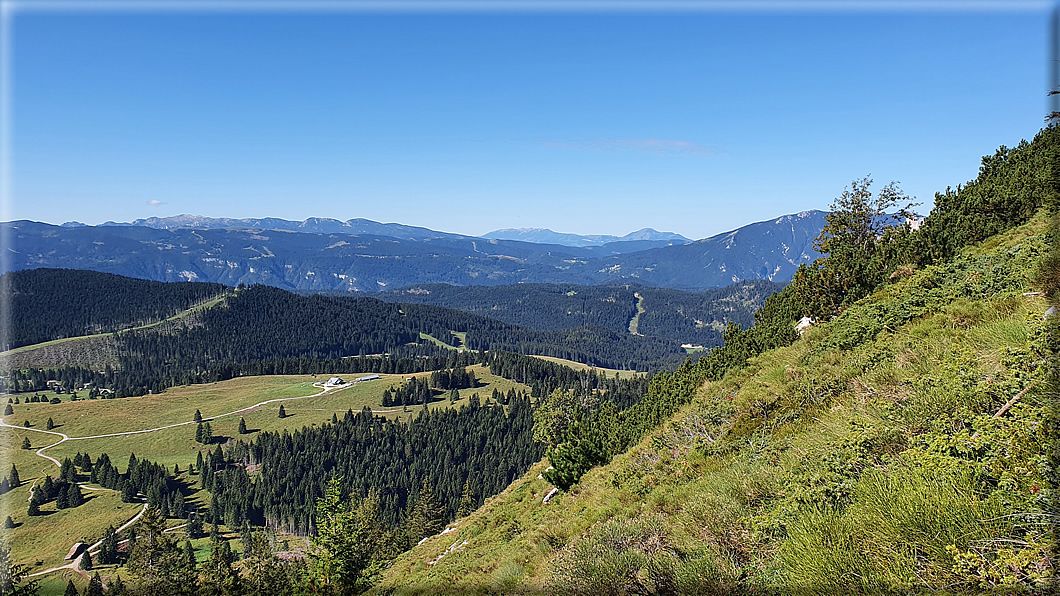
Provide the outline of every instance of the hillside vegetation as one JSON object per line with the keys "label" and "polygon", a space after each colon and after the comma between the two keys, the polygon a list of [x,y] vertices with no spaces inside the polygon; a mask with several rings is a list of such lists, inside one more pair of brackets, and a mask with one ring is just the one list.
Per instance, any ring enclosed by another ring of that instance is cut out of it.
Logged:
{"label": "hillside vegetation", "polygon": [[[631,437],[629,417],[607,425],[590,409],[567,409],[575,423],[550,441],[548,458],[445,535],[428,541],[395,560],[377,589],[378,593],[542,590],[553,593],[745,593],[1048,592],[1057,588],[1057,430],[1054,319],[1044,320],[1049,296],[1058,289],[1050,214],[1055,203],[1057,128],[1049,128],[1031,142],[986,159],[979,178],[938,204],[923,235],[904,229],[848,236],[851,229],[873,230],[874,209],[896,205],[868,192],[868,181],[858,181],[836,202],[870,209],[837,209],[823,236],[848,243],[799,273],[792,284],[765,304],[751,330],[728,329],[724,346],[672,373],[656,374],[645,400],[665,422],[633,436],[632,446],[595,461],[596,446],[615,436]],[[824,320],[799,339],[792,328],[796,319],[808,313]],[[983,234],[963,231],[965,226],[1000,231],[974,246]],[[543,503],[553,485],[571,487]],[[933,223],[944,220],[954,224],[947,232]]]}

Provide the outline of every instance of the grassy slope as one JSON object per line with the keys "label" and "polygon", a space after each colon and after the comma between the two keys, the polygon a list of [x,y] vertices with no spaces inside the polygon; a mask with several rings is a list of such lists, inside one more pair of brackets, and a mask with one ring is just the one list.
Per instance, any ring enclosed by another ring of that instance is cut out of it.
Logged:
{"label": "grassy slope", "polygon": [[[256,430],[292,430],[330,421],[333,415],[341,416],[348,410],[358,411],[367,406],[388,417],[405,418],[416,415],[420,406],[410,406],[407,414],[399,408],[381,409],[382,393],[386,388],[403,384],[406,376],[429,376],[430,372],[405,375],[382,374],[381,379],[361,383],[320,396],[272,403],[242,414],[215,419],[211,417],[254,405],[261,401],[314,395],[321,392],[311,384],[326,379],[322,376],[275,376],[247,377],[206,384],[172,388],[161,394],[121,399],[64,401],[58,404],[34,403],[14,405],[14,414],[3,418],[7,423],[20,425],[27,419],[35,429],[45,429],[49,417],[56,425],[54,429],[73,438],[153,428],[192,421],[197,408],[210,423],[214,437],[236,438],[239,418],[243,417],[251,433],[246,438],[252,439]],[[185,425],[143,434],[67,441],[46,452],[56,458],[73,457],[78,451],[90,453],[94,457],[105,451],[116,465],[123,467],[130,453],[168,466],[194,463],[197,452],[206,448],[194,442],[195,424]],[[24,436],[29,436],[35,449],[57,441],[59,437],[19,430],[14,440],[4,443],[1,462],[15,460],[24,481],[41,471],[52,469],[42,460],[19,448]],[[476,388],[459,390],[460,400],[452,404],[446,399],[433,403],[434,408],[465,405],[472,394],[477,393],[483,401],[496,389],[504,393],[513,388],[529,392],[529,387],[492,375],[484,366],[472,366],[480,385]],[[281,419],[276,414],[282,402],[288,417]],[[23,472],[22,461],[28,464]]]}
{"label": "grassy slope", "polygon": [[[878,292],[789,347],[754,358],[748,368],[701,387],[694,402],[609,465],[591,470],[572,491],[541,504],[549,485],[536,477],[548,463],[542,462],[446,535],[431,539],[397,559],[385,574],[379,591],[484,592],[521,588],[553,591],[658,589],[660,577],[684,593],[742,591],[876,592],[895,589],[978,590],[1009,581],[1035,586],[1052,546],[1033,530],[1035,523],[1000,516],[1029,511],[1046,490],[1043,454],[1044,382],[1030,346],[1047,305],[1041,297],[1026,297],[1035,261],[1044,251],[1045,218],[1040,218],[966,252],[955,268],[930,268]],[[1038,383],[1006,416],[995,420],[990,416],[1032,380]],[[1021,540],[1027,549],[1006,552],[1008,537]],[[871,321],[887,322],[881,332]]]}
{"label": "grassy slope", "polygon": [[594,370],[605,374],[610,377],[618,376],[620,378],[632,378],[636,376],[642,376],[647,373],[628,370],[622,370],[598,367],[594,367],[586,364],[566,359],[555,357],[536,355],[532,355],[533,357],[569,367],[579,371],[584,370]]}
{"label": "grassy slope", "polygon": [[[84,366],[103,368],[106,364],[117,367],[117,357],[113,339],[113,333],[101,333],[91,335],[63,338],[17,348],[4,352],[0,352],[0,360],[8,359],[11,367],[42,367],[67,365],[72,362],[77,362]],[[221,295],[192,306],[181,312],[162,320],[122,330],[118,332],[148,329],[183,320],[223,303],[226,298],[235,292]]]}
{"label": "grassy slope", "polygon": [[[132,398],[14,405],[15,413],[4,420],[17,425],[28,419],[35,428],[44,429],[49,416],[57,424],[54,430],[75,437],[148,428],[192,420],[196,408],[207,418],[266,400],[319,393],[311,384],[324,378],[289,376],[243,377],[216,383],[173,388],[161,394]],[[54,442],[59,438],[21,429],[0,428],[0,463],[18,466],[22,486],[0,497],[0,521],[9,514],[18,525],[12,530],[0,530],[10,542],[16,562],[28,564],[36,571],[61,565],[68,548],[79,539],[99,539],[107,526],[121,524],[138,511],[140,504],[124,504],[114,491],[82,491],[88,498],[83,506],[59,511],[52,502],[42,507],[43,517],[26,516],[29,486],[46,473],[57,477],[59,468],[35,454],[35,449]],[[367,406],[388,417],[414,417],[421,407],[411,405],[407,414],[400,408],[382,410],[380,405],[385,388],[403,383],[406,375],[382,375],[382,379],[361,383],[316,398],[283,401],[287,418],[277,418],[279,401],[243,415],[251,432],[243,438],[251,441],[258,430],[296,429],[330,421],[333,414],[341,417],[349,408],[356,412]],[[122,471],[130,453],[170,467],[177,463],[184,471],[206,447],[194,442],[193,424],[150,433],[95,439],[68,441],[45,452],[58,459],[74,456],[78,451],[90,453],[94,459],[104,451]],[[512,388],[529,392],[529,387],[490,374],[484,366],[473,366],[480,387],[459,390],[460,398],[454,405],[446,399],[433,403],[431,407],[461,407],[477,392],[484,402],[495,389],[505,393]],[[210,421],[214,436],[237,437],[238,415]],[[187,497],[189,504],[207,505],[209,497],[201,491]],[[30,437],[34,450],[20,449],[24,437]],[[48,586],[65,588],[66,578],[61,583],[49,576]],[[191,487],[199,488],[196,475]],[[83,579],[73,578],[82,589]],[[429,372],[406,376],[429,376]],[[205,541],[201,552],[209,553]],[[8,475],[8,466],[0,474]]]}

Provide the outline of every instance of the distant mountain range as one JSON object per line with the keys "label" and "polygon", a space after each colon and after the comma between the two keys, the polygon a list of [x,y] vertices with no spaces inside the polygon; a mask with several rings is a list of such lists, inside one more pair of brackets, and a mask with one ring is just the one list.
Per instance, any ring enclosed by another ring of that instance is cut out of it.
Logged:
{"label": "distant mountain range", "polygon": [[490,238],[581,247],[586,246],[600,246],[616,242],[629,242],[633,241],[659,243],[663,245],[685,243],[691,240],[678,234],[670,232],[659,232],[651,228],[644,228],[621,237],[610,235],[584,235],[555,232],[549,229],[541,228],[510,228],[497,230],[487,233],[483,237]]}
{"label": "distant mountain range", "polygon": [[138,220],[130,224],[86,225],[71,223],[60,226],[28,221],[3,222],[12,241],[8,267],[13,270],[49,267],[93,270],[159,281],[196,280],[234,285],[259,283],[292,290],[370,292],[426,283],[445,283],[462,286],[525,283],[564,283],[585,285],[624,283],[692,290],[726,286],[744,280],[788,281],[799,265],[818,257],[811,244],[824,225],[824,211],[809,211],[752,224],[704,240],[642,249],[642,243],[669,242],[673,240],[630,240],[581,247],[470,237],[397,224],[382,224],[365,220],[338,221],[317,218],[296,223],[280,219],[224,219],[184,216]]}

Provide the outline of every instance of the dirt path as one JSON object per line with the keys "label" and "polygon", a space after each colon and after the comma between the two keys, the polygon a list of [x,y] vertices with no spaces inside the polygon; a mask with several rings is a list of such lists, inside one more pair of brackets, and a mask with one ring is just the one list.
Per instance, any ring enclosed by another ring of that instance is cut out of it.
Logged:
{"label": "dirt path", "polygon": [[[61,467],[61,462],[43,452],[66,441],[85,440],[148,433],[198,423],[191,421],[172,424],[149,429],[78,437],[71,437],[63,433],[47,430],[43,430],[12,425],[0,418],[0,427],[6,427],[26,431],[41,433],[61,437],[58,441],[38,449],[35,454],[54,463],[57,467]],[[202,421],[208,421],[239,414],[275,402],[306,399],[316,397],[352,386],[352,382],[338,386],[330,386],[318,384],[313,385],[322,391],[311,395],[271,399],[233,411],[209,417],[204,417]],[[88,579],[88,574],[79,568],[83,554],[68,564],[31,574],[26,577],[33,577],[67,569],[71,570]],[[144,504],[137,514],[118,528],[115,532],[120,532],[130,527],[143,515],[147,508],[146,498]],[[90,552],[99,548],[103,539],[86,548],[84,552]],[[83,482],[78,485],[88,490],[110,490],[112,489],[88,487]],[[183,525],[165,530],[172,531],[184,526]],[[33,485],[30,489],[32,495]]]}

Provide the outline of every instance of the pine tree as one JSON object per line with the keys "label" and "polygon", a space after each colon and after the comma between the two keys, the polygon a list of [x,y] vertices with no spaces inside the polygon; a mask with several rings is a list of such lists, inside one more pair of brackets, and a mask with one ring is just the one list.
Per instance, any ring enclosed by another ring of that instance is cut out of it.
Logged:
{"label": "pine tree", "polygon": [[248,432],[245,421],[245,419],[241,417],[239,421],[238,430],[238,434],[243,435],[247,434]]}
{"label": "pine tree", "polygon": [[194,549],[190,540],[185,540],[184,545],[184,553],[187,564],[194,568],[197,564],[196,558],[195,554]]}
{"label": "pine tree", "polygon": [[14,411],[12,405],[9,403],[5,405],[4,414],[4,416],[11,415]]}
{"label": "pine tree", "polygon": [[120,575],[115,575],[115,578],[111,584],[108,592],[108,596],[123,596],[126,592],[122,581]]}
{"label": "pine tree", "polygon": [[39,505],[35,498],[29,502],[27,514],[32,517],[40,515]]}
{"label": "pine tree", "polygon": [[8,479],[8,481],[11,488],[18,488],[21,484],[20,478],[16,466],[13,463]]}
{"label": "pine tree", "polygon": [[287,414],[286,414],[284,406],[282,404],[279,406],[278,417],[282,419],[286,418]]}
{"label": "pine tree", "polygon": [[90,581],[88,587],[85,593],[85,596],[104,596],[104,589],[102,581],[97,570]]}
{"label": "pine tree", "polygon": [[105,531],[100,550],[100,561],[104,564],[115,564],[118,560],[118,542],[117,533],[112,525]]}
{"label": "pine tree", "polygon": [[13,519],[9,516],[7,516],[4,523],[4,528],[7,529],[11,529],[15,527],[15,525]]}
{"label": "pine tree", "polygon": [[86,550],[82,555],[80,561],[80,569],[87,571],[92,570],[93,565],[93,561],[90,553]]}
{"label": "pine tree", "polygon": [[203,420],[201,413],[197,408],[196,410],[193,419],[194,423],[201,423]]}
{"label": "pine tree", "polygon": [[21,448],[27,450],[32,449],[30,439],[27,437],[23,440]]}
{"label": "pine tree", "polygon": [[46,423],[46,430],[51,430],[55,428],[54,420],[50,417],[49,417]]}
{"label": "pine tree", "polygon": [[64,593],[64,596],[80,596],[80,594],[76,588],[72,580],[69,580]]}
{"label": "pine tree", "polygon": [[468,515],[477,508],[477,498],[470,486],[470,477],[465,482],[457,515],[457,517],[464,517]]}
{"label": "pine tree", "polygon": [[84,501],[83,495],[78,484],[70,484],[67,493],[67,507],[72,508],[80,506]]}
{"label": "pine tree", "polygon": [[194,511],[188,514],[186,530],[188,537],[193,539],[201,536],[203,532],[203,525],[202,518]]}

